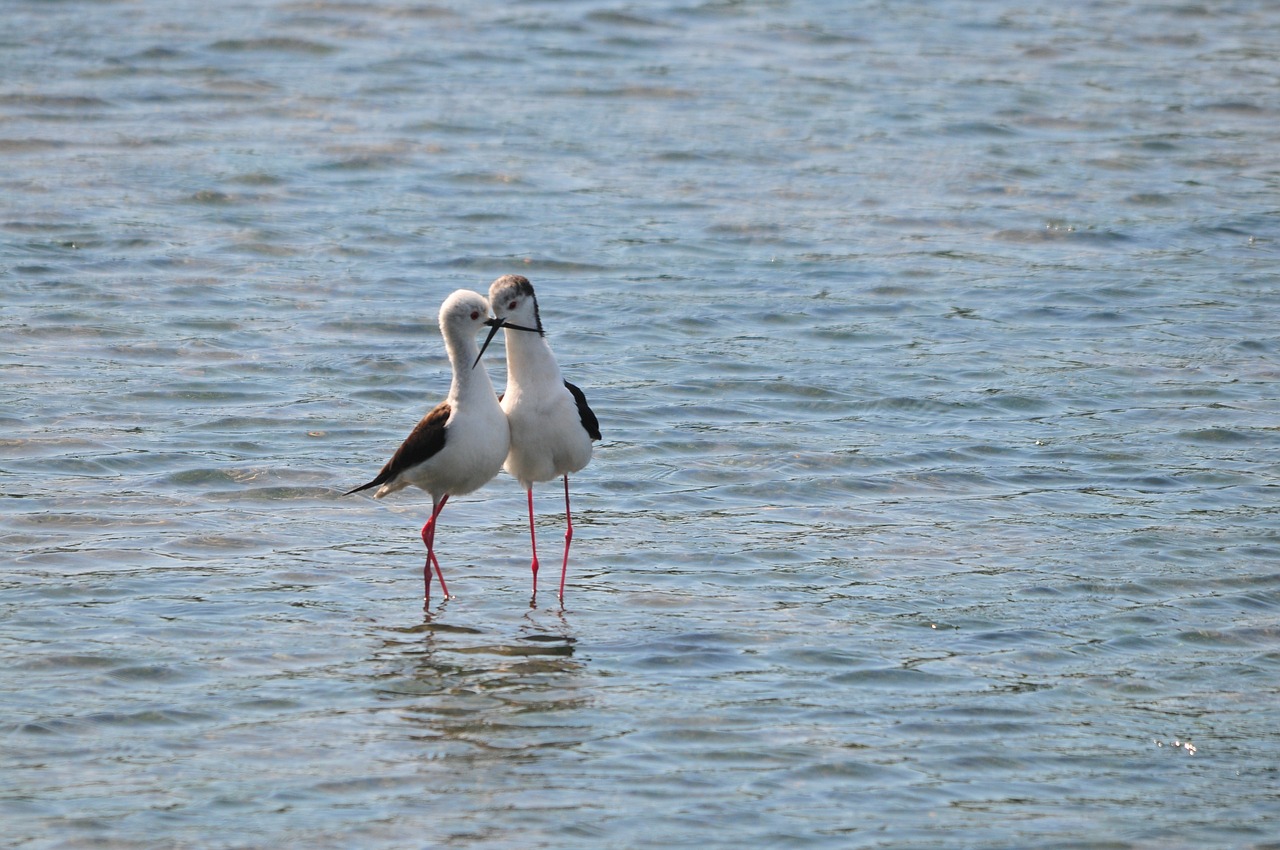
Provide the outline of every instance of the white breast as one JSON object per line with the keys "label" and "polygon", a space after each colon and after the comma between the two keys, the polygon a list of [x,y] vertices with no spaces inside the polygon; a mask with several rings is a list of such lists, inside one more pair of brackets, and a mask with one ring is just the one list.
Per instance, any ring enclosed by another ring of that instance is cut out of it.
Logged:
{"label": "white breast", "polygon": [[592,457],[592,441],[583,426],[574,398],[561,382],[558,388],[546,387],[542,393],[535,394],[522,387],[513,388],[509,382],[502,406],[507,415],[510,426],[511,447],[504,467],[527,488],[534,482],[547,481],[582,470]]}

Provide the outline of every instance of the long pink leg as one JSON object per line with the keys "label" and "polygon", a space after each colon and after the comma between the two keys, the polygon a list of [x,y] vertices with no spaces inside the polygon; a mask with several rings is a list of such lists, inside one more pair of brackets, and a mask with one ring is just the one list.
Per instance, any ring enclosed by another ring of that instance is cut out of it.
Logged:
{"label": "long pink leg", "polygon": [[566,510],[566,523],[565,546],[559,592],[559,599],[563,604],[570,544],[573,536],[573,530],[570,510],[569,487],[567,473],[564,477],[564,483]]}
{"label": "long pink leg", "polygon": [[421,536],[427,548],[427,559],[424,566],[424,605],[429,604],[431,580],[431,569],[433,562],[441,585],[443,596],[447,600],[449,596],[441,568],[434,552],[434,541],[437,518],[442,511],[449,497],[447,493],[438,503],[434,505],[432,515],[422,529]]}
{"label": "long pink leg", "polygon": [[531,567],[533,583],[533,594],[536,599],[537,581],[537,577],[539,566],[536,550],[536,537],[534,519],[533,489],[531,485],[528,489],[528,501],[531,543],[532,551],[532,562]]}

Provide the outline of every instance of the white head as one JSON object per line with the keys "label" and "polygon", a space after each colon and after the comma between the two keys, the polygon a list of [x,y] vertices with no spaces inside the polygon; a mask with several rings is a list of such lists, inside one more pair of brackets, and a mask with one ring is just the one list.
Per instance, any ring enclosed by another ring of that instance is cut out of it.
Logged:
{"label": "white head", "polygon": [[439,326],[447,344],[465,344],[469,342],[473,344],[476,336],[489,320],[489,306],[484,297],[473,291],[460,289],[453,292],[442,304],[439,313]]}

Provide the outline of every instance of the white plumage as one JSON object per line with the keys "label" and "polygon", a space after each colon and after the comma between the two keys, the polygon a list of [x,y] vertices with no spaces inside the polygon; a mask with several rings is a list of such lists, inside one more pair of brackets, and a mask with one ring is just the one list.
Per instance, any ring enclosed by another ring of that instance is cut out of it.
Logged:
{"label": "white plumage", "polygon": [[426,414],[373,480],[348,492],[352,493],[378,486],[375,497],[380,498],[413,484],[432,496],[432,515],[421,531],[428,553],[424,573],[424,599],[429,601],[431,568],[434,563],[445,599],[449,595],[434,550],[435,523],[449,497],[472,492],[496,476],[509,452],[509,426],[486,371],[480,363],[476,335],[487,324],[495,324],[489,317],[489,306],[482,295],[468,290],[457,290],[444,301],[439,311],[439,324],[454,376],[446,399]]}
{"label": "white plumage", "polygon": [[489,340],[500,327],[505,330],[507,384],[500,403],[509,423],[511,446],[503,466],[528,492],[531,543],[533,548],[532,568],[535,597],[538,566],[533,506],[533,484],[563,477],[566,509],[565,547],[559,595],[562,601],[572,529],[567,476],[584,468],[592,458],[592,442],[601,438],[597,419],[581,390],[565,381],[543,331],[536,296],[530,281],[519,275],[506,275],[493,282],[488,293],[495,318]]}

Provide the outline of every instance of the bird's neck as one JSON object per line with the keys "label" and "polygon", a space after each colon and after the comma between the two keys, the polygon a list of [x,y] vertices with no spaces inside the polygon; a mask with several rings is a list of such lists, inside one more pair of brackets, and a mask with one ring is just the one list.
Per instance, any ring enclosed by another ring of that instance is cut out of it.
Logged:
{"label": "bird's neck", "polygon": [[505,343],[508,381],[527,386],[540,382],[557,385],[563,382],[558,364],[548,343],[542,335],[524,331],[508,329],[505,332]]}
{"label": "bird's neck", "polygon": [[446,339],[446,349],[451,365],[453,375],[449,394],[449,398],[455,401],[477,395],[495,397],[493,387],[483,363],[475,363],[480,351],[474,338],[464,337],[460,339]]}

